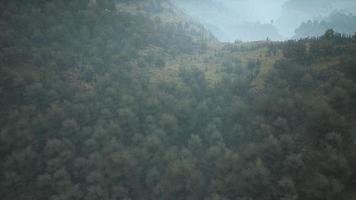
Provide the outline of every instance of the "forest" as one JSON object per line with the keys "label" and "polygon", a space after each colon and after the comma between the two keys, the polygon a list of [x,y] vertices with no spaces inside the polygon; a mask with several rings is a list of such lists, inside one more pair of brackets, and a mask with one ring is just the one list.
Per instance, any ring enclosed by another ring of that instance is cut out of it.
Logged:
{"label": "forest", "polygon": [[0,195],[2,200],[277,200],[352,200],[356,198],[356,34],[341,34],[331,28],[319,36],[296,40],[223,43],[219,41],[203,27],[180,14],[169,1],[157,0],[61,0],[1,0],[0,6]]}

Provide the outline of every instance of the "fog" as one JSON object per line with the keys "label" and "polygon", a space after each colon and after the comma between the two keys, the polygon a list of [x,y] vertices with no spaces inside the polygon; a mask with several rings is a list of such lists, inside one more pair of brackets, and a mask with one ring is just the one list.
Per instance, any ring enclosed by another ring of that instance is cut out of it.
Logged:
{"label": "fog", "polygon": [[324,19],[331,14],[336,12],[347,13],[356,13],[356,0],[339,0],[337,1],[327,0],[240,0],[176,0],[175,4],[193,18],[201,23],[220,40],[230,42],[238,40],[245,41],[266,40],[267,38],[273,40],[285,40],[295,37],[295,30],[304,22],[311,20],[315,20],[319,21]]}

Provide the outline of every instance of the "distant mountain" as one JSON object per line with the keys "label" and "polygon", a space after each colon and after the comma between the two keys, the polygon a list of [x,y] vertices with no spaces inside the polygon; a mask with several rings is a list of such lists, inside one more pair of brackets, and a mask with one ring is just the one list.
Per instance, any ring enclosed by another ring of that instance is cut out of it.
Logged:
{"label": "distant mountain", "polygon": [[327,15],[336,10],[341,10],[349,12],[354,13],[356,12],[356,5],[354,0],[340,0],[336,1],[332,0],[311,0],[313,1],[307,0],[289,0],[285,2],[283,7],[286,9],[291,10],[299,11],[303,13],[306,13],[312,16],[319,15]]}
{"label": "distant mountain", "polygon": [[281,36],[276,28],[273,24],[263,24],[258,22],[252,23],[254,22],[250,22],[248,23],[240,24],[236,26],[235,31],[236,34],[236,38],[245,41],[253,41],[269,39],[274,40],[282,40],[282,36]]}
{"label": "distant mountain", "polygon": [[251,15],[251,2],[245,1],[215,1],[211,0],[202,2],[201,0],[189,1],[185,0],[184,0],[174,2],[182,10],[200,23],[221,41],[228,42],[232,42],[236,40],[249,41],[265,40],[267,38],[275,40],[280,40],[282,38],[274,24],[268,23],[271,21],[259,22],[260,20],[254,16]]}
{"label": "distant mountain", "polygon": [[327,17],[322,20],[318,21],[317,20],[313,21],[310,20],[301,24],[295,31],[295,34],[293,38],[300,38],[311,37],[320,36],[328,29],[333,29],[337,32],[345,34],[354,34],[356,31],[356,15],[351,14],[337,13],[333,13]]}

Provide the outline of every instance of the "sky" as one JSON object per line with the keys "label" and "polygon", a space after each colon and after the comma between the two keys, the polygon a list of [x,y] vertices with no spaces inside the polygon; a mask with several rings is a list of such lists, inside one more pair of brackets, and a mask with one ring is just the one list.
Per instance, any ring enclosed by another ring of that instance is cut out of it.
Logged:
{"label": "sky", "polygon": [[293,37],[296,28],[298,28],[302,22],[309,20],[316,20],[321,19],[332,13],[337,11],[351,13],[356,13],[356,0],[175,0],[176,4],[184,11],[194,19],[201,23],[216,36],[219,40],[229,42],[237,40],[247,41],[264,40],[268,38],[274,40],[285,40]]}

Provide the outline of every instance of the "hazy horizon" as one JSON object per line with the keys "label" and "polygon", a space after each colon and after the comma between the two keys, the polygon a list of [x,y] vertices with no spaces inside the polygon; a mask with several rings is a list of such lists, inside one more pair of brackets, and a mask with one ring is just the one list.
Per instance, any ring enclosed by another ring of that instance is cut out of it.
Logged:
{"label": "hazy horizon", "polygon": [[343,0],[335,2],[328,0],[316,0],[312,1],[300,0],[276,0],[267,2],[262,0],[209,0],[205,1],[199,0],[181,0],[174,3],[180,8],[194,19],[201,23],[221,41],[226,42],[232,42],[236,40],[247,41],[264,40],[267,38],[274,40],[285,40],[295,37],[295,30],[304,22],[311,20],[322,20],[332,13],[336,12],[347,13],[356,13],[356,1],[350,0]]}

